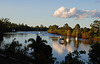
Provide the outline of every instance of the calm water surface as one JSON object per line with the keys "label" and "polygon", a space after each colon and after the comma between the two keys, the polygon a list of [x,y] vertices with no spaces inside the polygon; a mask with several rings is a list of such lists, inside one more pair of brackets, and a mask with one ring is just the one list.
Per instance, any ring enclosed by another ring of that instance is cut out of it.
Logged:
{"label": "calm water surface", "polygon": [[93,41],[86,40],[82,39],[75,40],[75,38],[70,37],[69,41],[66,41],[66,37],[65,36],[61,36],[65,39],[65,43],[64,44],[60,44],[58,40],[59,40],[59,37],[60,35],[51,34],[46,32],[47,31],[43,31],[39,33],[39,31],[26,31],[28,32],[24,31],[26,32],[22,31],[24,32],[20,31],[22,32],[10,32],[5,34],[3,38],[5,39],[0,43],[1,48],[4,48],[4,45],[8,43],[11,43],[14,38],[16,38],[16,40],[17,40],[23,45],[22,48],[28,44],[32,42],[25,43],[25,40],[29,40],[27,39],[32,38],[36,39],[37,33],[42,37],[40,38],[47,40],[48,43],[47,44],[51,46],[53,50],[52,51],[53,57],[57,58],[57,60],[55,61],[60,61],[65,60],[65,56],[70,52],[73,52],[75,50],[81,51],[79,50],[85,50],[86,52],[85,56],[84,54],[80,56],[82,56],[82,57],[81,61],[82,60],[85,62],[89,61],[88,60],[88,52],[90,48],[90,46]]}

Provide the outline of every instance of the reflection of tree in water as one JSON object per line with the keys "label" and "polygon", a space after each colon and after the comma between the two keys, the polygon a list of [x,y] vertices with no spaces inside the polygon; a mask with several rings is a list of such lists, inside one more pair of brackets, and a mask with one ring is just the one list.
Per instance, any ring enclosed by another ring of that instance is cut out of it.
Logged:
{"label": "reflection of tree in water", "polygon": [[80,46],[79,45],[80,41],[78,40],[73,40],[74,45],[76,49]]}
{"label": "reflection of tree in water", "polygon": [[58,37],[49,37],[53,40],[51,41],[58,41]]}
{"label": "reflection of tree in water", "polygon": [[64,44],[66,47],[68,43],[69,45],[71,41],[69,37],[68,39],[70,40],[67,40],[67,38],[64,38],[65,43]]}
{"label": "reflection of tree in water", "polygon": [[4,37],[8,39],[12,37],[15,37],[17,35],[15,34],[5,34]]}
{"label": "reflection of tree in water", "polygon": [[87,40],[73,40],[74,45],[77,49],[78,48],[80,43],[81,43],[85,45],[90,44],[88,45],[93,44],[93,41]]}
{"label": "reflection of tree in water", "polygon": [[9,34],[4,34],[4,37],[9,39],[9,38],[13,37],[12,38],[17,36],[21,37],[19,36],[23,37],[26,37],[27,34],[21,33],[16,34],[18,33],[11,33]]}
{"label": "reflection of tree in water", "polygon": [[85,40],[81,40],[82,44],[85,44],[83,45],[90,44],[88,45],[93,44],[93,41]]}

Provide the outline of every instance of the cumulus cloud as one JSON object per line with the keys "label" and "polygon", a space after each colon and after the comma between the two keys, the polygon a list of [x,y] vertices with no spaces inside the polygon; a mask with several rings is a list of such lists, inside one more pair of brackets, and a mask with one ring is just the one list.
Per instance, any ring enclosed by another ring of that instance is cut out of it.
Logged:
{"label": "cumulus cloud", "polygon": [[87,10],[81,11],[83,10],[79,10],[75,8],[68,9],[64,7],[61,7],[55,11],[53,15],[55,17],[67,18],[71,18],[80,19],[91,17],[92,18],[100,18],[100,11],[99,13],[96,9],[91,11]]}

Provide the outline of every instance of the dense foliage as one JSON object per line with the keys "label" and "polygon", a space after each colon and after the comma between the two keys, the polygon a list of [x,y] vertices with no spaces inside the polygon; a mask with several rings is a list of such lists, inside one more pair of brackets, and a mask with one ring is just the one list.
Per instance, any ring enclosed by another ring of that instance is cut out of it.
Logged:
{"label": "dense foliage", "polygon": [[90,28],[86,28],[88,27],[81,28],[79,24],[76,24],[74,28],[70,28],[72,27],[68,26],[67,22],[63,27],[56,26],[58,25],[49,26],[49,28],[48,32],[50,33],[63,35],[68,36],[76,37],[80,37],[85,39],[89,39],[100,40],[100,21],[99,20],[95,20],[90,26],[92,27]]}
{"label": "dense foliage", "polygon": [[92,45],[90,51],[89,52],[90,62],[93,62],[95,64],[100,64],[100,43],[96,43]]}
{"label": "dense foliage", "polygon": [[27,41],[29,41],[33,42],[26,47],[29,48],[29,47],[35,51],[31,53],[34,57],[34,64],[53,64],[54,62],[52,55],[52,48],[48,45],[44,44],[48,42],[46,40],[42,40],[40,36],[37,35],[37,37],[35,41],[33,38],[31,38]]}
{"label": "dense foliage", "polygon": [[[20,44],[18,40],[17,42],[15,37],[12,42],[8,44],[6,44],[4,49],[0,48],[0,57],[2,54],[4,59],[6,56],[6,60],[10,59],[11,58],[16,59],[14,61],[18,60],[16,61],[20,62],[15,64],[20,64],[18,63],[23,64],[31,64],[29,63],[34,64],[54,64],[54,58],[52,56],[52,49],[49,45],[45,44],[48,42],[46,40],[42,40],[42,38],[41,37],[37,35],[37,37],[35,41],[33,38],[30,38],[27,42],[25,39],[25,43],[29,42],[30,40],[32,43],[25,46],[23,50],[22,45],[23,44]],[[33,50],[35,51],[28,52],[30,49],[30,47],[32,51]],[[32,57],[27,56],[30,55],[31,53]],[[12,64],[10,62],[10,60],[8,64]]]}
{"label": "dense foliage", "polygon": [[3,18],[1,19],[0,20],[0,33],[4,32],[15,31],[46,31],[48,28],[45,26],[41,25],[40,27],[38,26],[32,27],[34,26],[31,27],[26,24],[22,24],[24,23],[20,24],[12,23],[9,21],[9,18]]}
{"label": "dense foliage", "polygon": [[[20,44],[18,40],[17,42],[15,38],[14,38],[11,43],[5,45],[4,49],[0,48],[0,56],[3,58],[0,58],[0,59],[5,58],[3,59],[5,60],[0,62],[2,64],[3,61],[3,64],[14,64],[10,62],[16,62],[16,64],[20,64],[18,63],[22,64],[26,64],[33,63],[33,59],[30,57],[26,55],[27,50],[23,49],[21,49],[22,45],[23,44]],[[4,62],[6,61],[10,61],[8,63]]]}
{"label": "dense foliage", "polygon": [[75,51],[71,53],[71,52],[66,55],[68,56],[65,56],[65,62],[63,61],[59,64],[84,64],[86,63],[81,60],[78,59],[81,58],[81,54],[85,54],[87,52],[83,51],[79,51],[75,50]]}

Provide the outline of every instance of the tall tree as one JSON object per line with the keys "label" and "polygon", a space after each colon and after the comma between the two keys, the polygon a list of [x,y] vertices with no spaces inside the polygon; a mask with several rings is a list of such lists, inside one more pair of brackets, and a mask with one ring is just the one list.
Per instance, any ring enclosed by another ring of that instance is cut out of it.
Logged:
{"label": "tall tree", "polygon": [[41,37],[37,35],[37,37],[35,41],[33,38],[31,38],[27,41],[31,41],[33,43],[31,44],[30,44],[26,47],[28,48],[30,47],[35,50],[33,51],[35,52],[31,53],[34,57],[34,60],[35,64],[52,64],[53,63],[52,56],[52,48],[48,45],[44,44],[48,42],[46,40],[42,40],[42,38]]}
{"label": "tall tree", "polygon": [[93,30],[95,31],[99,31],[100,29],[100,21],[98,20],[96,20],[90,25]]}
{"label": "tall tree", "polygon": [[62,27],[67,30],[71,30],[71,26],[70,28],[69,25],[67,23]]}
{"label": "tall tree", "polygon": [[76,24],[73,30],[74,36],[75,34],[77,38],[78,37],[80,33],[80,25],[78,24]]}
{"label": "tall tree", "polygon": [[75,30],[80,29],[80,25],[78,24],[76,24],[74,28]]}

